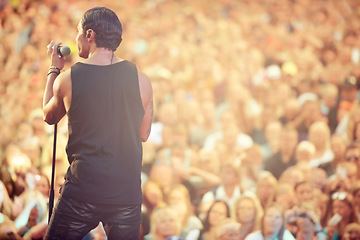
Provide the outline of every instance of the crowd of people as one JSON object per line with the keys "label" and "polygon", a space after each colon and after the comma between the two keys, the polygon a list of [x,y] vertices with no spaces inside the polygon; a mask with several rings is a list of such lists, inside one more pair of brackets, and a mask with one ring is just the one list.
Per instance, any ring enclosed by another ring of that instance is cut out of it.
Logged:
{"label": "crowd of people", "polygon": [[[44,124],[41,106],[47,71],[46,45],[55,38],[71,48],[72,54],[67,57],[66,69],[78,60],[75,41],[77,24],[82,13],[91,6],[106,5],[117,13],[123,25],[123,40],[116,54],[134,62],[150,78],[154,91],[154,107],[155,111],[150,138],[144,145],[142,178],[143,200],[141,239],[165,240],[170,239],[200,239],[204,240],[227,239],[255,240],[266,239],[353,239],[360,239],[360,5],[357,0],[244,0],[238,1],[178,0],[149,0],[103,1],[6,0],[0,2],[0,145],[1,149],[0,186],[0,239],[41,239],[47,226],[54,127]],[[67,123],[65,118],[58,125],[55,188],[56,195],[68,166],[66,154]],[[85,239],[107,239],[100,225],[87,235]]]}

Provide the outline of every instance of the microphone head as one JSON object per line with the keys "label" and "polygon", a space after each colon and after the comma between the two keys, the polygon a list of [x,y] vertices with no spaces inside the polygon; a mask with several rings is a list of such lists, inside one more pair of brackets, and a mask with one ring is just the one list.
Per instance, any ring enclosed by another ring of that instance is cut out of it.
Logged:
{"label": "microphone head", "polygon": [[66,56],[70,55],[71,51],[69,47],[65,45],[63,46],[59,46],[58,51],[59,54],[62,58],[62,56]]}

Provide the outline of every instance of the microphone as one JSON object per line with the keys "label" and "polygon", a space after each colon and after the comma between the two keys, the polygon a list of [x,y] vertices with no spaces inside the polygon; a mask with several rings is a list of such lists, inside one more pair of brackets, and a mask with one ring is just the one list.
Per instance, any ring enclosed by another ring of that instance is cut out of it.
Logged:
{"label": "microphone", "polygon": [[71,51],[69,47],[65,45],[63,46],[60,45],[59,47],[58,45],[57,52],[60,57],[67,56],[71,53]]}

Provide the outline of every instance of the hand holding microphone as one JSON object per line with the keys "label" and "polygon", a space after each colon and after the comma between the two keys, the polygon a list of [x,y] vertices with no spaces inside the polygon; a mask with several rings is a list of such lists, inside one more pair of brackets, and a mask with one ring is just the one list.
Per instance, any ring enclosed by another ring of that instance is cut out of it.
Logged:
{"label": "hand holding microphone", "polygon": [[61,42],[55,44],[54,40],[53,42],[52,40],[48,46],[47,45],[48,51],[48,55],[50,58],[50,66],[56,69],[57,69],[61,70],[64,66],[65,64],[65,60],[64,56],[68,56],[70,53],[71,52],[69,47],[67,46],[61,46]]}
{"label": "hand holding microphone", "polygon": [[52,54],[54,49],[58,50],[57,51],[58,56],[61,57],[70,55],[71,52],[70,47],[66,46],[67,45],[62,46],[61,43],[59,43],[55,44],[54,41],[51,41],[49,45],[47,46],[49,55]]}
{"label": "hand holding microphone", "polygon": [[63,46],[59,45],[57,48],[57,52],[60,57],[66,56],[70,55],[71,51],[69,47],[65,45]]}

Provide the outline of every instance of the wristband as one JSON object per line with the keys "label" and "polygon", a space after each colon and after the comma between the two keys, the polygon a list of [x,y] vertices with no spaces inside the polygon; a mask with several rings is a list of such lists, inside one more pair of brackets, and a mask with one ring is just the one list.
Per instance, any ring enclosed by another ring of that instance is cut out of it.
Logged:
{"label": "wristband", "polygon": [[28,232],[30,232],[28,231],[32,228],[31,227],[28,223],[25,227],[25,229],[24,229],[22,234],[20,235],[23,236]]}
{"label": "wristband", "polygon": [[61,74],[60,73],[60,72],[55,71],[51,71],[49,72],[48,72],[47,76],[49,76],[51,74],[55,73],[57,75]]}
{"label": "wristband", "polygon": [[54,69],[58,70],[60,74],[61,69],[55,66],[51,66],[50,65],[49,70]]}

